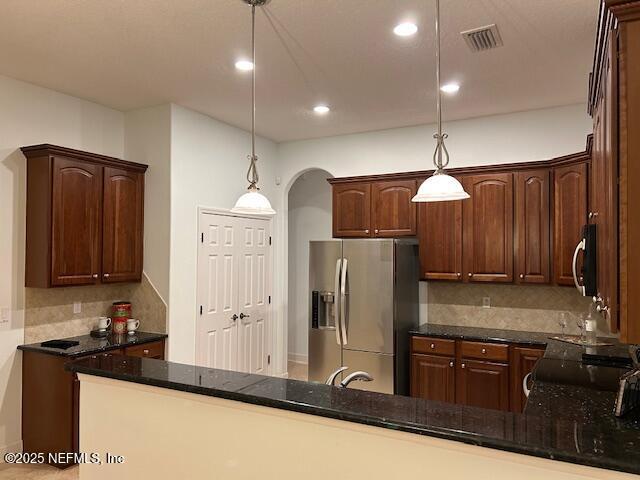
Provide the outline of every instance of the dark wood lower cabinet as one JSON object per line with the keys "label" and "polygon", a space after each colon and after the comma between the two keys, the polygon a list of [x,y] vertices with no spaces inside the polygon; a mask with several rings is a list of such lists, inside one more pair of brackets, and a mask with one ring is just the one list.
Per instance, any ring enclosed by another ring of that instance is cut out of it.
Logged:
{"label": "dark wood lower cabinet", "polygon": [[509,410],[509,366],[506,364],[463,359],[457,372],[457,380],[456,397],[457,403],[484,408],[500,410]]}
{"label": "dark wood lower cabinet", "polygon": [[[23,351],[22,366],[22,432],[24,452],[50,454],[72,452],[79,452],[79,403],[80,383],[76,375],[65,370],[64,366],[67,362],[85,357],[67,357],[32,351]],[[165,340],[161,340],[110,351],[99,354],[107,356],[121,354],[151,358],[164,359]],[[73,463],[53,464],[60,468],[66,468]]]}
{"label": "dark wood lower cabinet", "polygon": [[413,354],[411,365],[411,396],[432,400],[448,402],[455,402],[455,359],[452,357],[433,355]]}
{"label": "dark wood lower cabinet", "polygon": [[420,336],[414,336],[411,340],[411,396],[428,400],[442,401],[497,410],[522,412],[526,403],[526,398],[522,386],[524,377],[534,369],[536,363],[544,354],[544,347],[522,346],[514,344],[453,340]]}
{"label": "dark wood lower cabinet", "polygon": [[523,381],[526,375],[532,372],[537,362],[544,354],[544,349],[514,346],[511,353],[511,359],[510,363],[511,369],[511,410],[515,412],[522,412],[526,404],[527,398],[523,390]]}

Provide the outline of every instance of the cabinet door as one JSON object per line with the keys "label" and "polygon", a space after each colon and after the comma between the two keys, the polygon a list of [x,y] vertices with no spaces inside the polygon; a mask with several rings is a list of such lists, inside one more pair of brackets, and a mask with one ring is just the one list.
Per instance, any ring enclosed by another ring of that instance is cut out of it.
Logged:
{"label": "cabinet door", "polygon": [[466,280],[481,282],[513,282],[513,175],[509,173],[497,174],[472,175],[464,178],[463,182],[465,189],[470,195],[470,199],[463,201],[464,264]]}
{"label": "cabinet door", "polygon": [[416,203],[410,201],[416,193],[416,180],[393,180],[372,183],[372,223],[374,237],[389,237],[416,236]]}
{"label": "cabinet door", "polygon": [[412,354],[411,373],[411,396],[431,400],[455,403],[455,377],[454,358],[442,356],[417,354]]}
{"label": "cabinet door", "polygon": [[532,372],[537,362],[544,354],[544,348],[531,348],[514,346],[512,349],[510,366],[511,370],[511,410],[515,412],[523,412],[527,398],[523,390],[523,381],[526,375]]}
{"label": "cabinet door", "polygon": [[102,281],[106,283],[128,281],[140,281],[142,272],[144,179],[143,174],[105,166],[104,173],[103,249]]}
{"label": "cabinet door", "polygon": [[56,286],[90,284],[97,282],[100,268],[102,177],[102,167],[93,164],[55,156],[53,160],[52,175],[52,227],[51,264],[51,285]]}
{"label": "cabinet door", "polygon": [[509,367],[505,364],[462,359],[457,375],[457,402],[465,405],[500,410],[509,410]]}
{"label": "cabinet door", "polygon": [[333,237],[367,237],[371,236],[371,183],[349,183],[347,184],[338,184],[333,186]]}
{"label": "cabinet door", "polygon": [[572,262],[574,251],[581,237],[582,228],[587,220],[587,163],[582,163],[554,168],[554,280],[559,285],[573,285]]}
{"label": "cabinet door", "polygon": [[548,169],[517,172],[515,179],[516,184],[515,191],[516,251],[516,282],[521,283],[548,283],[550,278],[550,173]]}
{"label": "cabinet door", "polygon": [[462,278],[462,201],[447,201],[445,202],[434,202],[420,203],[418,207],[418,228],[419,250],[421,269],[421,278],[428,280],[451,280],[458,281]]}

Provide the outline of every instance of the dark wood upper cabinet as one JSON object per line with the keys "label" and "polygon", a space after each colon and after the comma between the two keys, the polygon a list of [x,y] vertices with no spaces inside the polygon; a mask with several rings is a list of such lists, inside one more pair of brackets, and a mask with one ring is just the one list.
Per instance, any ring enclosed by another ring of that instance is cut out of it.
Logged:
{"label": "dark wood upper cabinet", "polygon": [[457,402],[465,405],[498,410],[509,410],[509,368],[507,364],[463,359],[456,374],[457,378]]}
{"label": "dark wood upper cabinet", "polygon": [[416,210],[416,203],[410,201],[416,193],[416,180],[397,180],[374,182],[371,187],[372,201],[372,219],[373,235],[377,237],[415,236],[417,219]]}
{"label": "dark wood upper cabinet", "polygon": [[544,348],[536,348],[513,346],[511,352],[510,368],[511,372],[511,410],[515,412],[523,412],[527,399],[523,389],[523,382],[526,376],[532,372],[538,360],[544,356]]}
{"label": "dark wood upper cabinet", "polygon": [[411,396],[431,400],[455,403],[455,359],[451,357],[432,355],[417,354],[413,353],[411,363]]}
{"label": "dark wood upper cabinet", "polygon": [[515,204],[516,234],[515,249],[516,283],[549,283],[550,277],[550,171],[546,169],[519,172],[515,173]]}
{"label": "dark wood upper cabinet", "polygon": [[108,281],[140,281],[142,272],[144,181],[145,165],[81,151],[46,144],[21,148],[27,159],[27,197],[25,286],[40,288],[92,284]]}
{"label": "dark wood upper cabinet", "polygon": [[[89,284],[97,282],[100,266],[101,224],[100,226],[102,198],[101,194],[102,168],[96,165],[62,157],[53,157],[52,162],[52,187],[51,270],[51,285],[56,286]],[[46,195],[46,191],[31,192],[36,195]]]}
{"label": "dark wood upper cabinet", "polygon": [[104,167],[104,176],[103,250],[102,265],[102,281],[106,283],[112,282],[135,281],[141,278],[143,258],[143,222],[144,174],[118,168]]}
{"label": "dark wood upper cabinet", "polygon": [[463,184],[471,198],[463,201],[464,270],[465,280],[481,282],[511,282],[513,278],[513,173],[490,173],[489,174],[471,175],[464,177]]}
{"label": "dark wood upper cabinet", "polygon": [[462,201],[448,201],[444,202],[436,202],[420,203],[418,207],[418,228],[419,250],[421,270],[421,278],[428,280],[452,280],[457,281],[461,280],[462,274]]}
{"label": "dark wood upper cabinet", "polygon": [[554,168],[554,188],[553,192],[554,202],[554,275],[555,283],[559,285],[573,285],[572,263],[574,251],[582,235],[582,229],[587,221],[587,162],[568,165]]}
{"label": "dark wood upper cabinet", "polygon": [[333,237],[367,237],[371,236],[371,184],[363,182],[354,183],[338,184],[333,186]]}

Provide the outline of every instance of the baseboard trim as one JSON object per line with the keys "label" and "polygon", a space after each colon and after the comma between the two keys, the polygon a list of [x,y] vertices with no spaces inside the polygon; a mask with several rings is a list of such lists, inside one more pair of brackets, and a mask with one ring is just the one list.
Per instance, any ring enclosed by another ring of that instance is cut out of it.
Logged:
{"label": "baseboard trim", "polygon": [[23,450],[23,445],[22,441],[20,441],[1,447],[0,448],[0,463],[5,463],[4,460],[4,455],[7,453],[15,453],[22,452]]}
{"label": "baseboard trim", "polygon": [[290,362],[302,364],[308,364],[308,355],[295,353],[290,352],[288,355],[288,361]]}

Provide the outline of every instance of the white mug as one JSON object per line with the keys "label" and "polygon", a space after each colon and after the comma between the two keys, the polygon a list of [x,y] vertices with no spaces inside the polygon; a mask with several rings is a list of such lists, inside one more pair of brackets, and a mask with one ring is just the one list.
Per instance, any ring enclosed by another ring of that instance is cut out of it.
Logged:
{"label": "white mug", "polygon": [[133,335],[139,327],[140,325],[140,321],[136,319],[127,319],[127,330],[129,335]]}
{"label": "white mug", "polygon": [[99,317],[98,325],[98,329],[102,331],[104,331],[108,329],[112,322],[111,318],[107,317]]}

